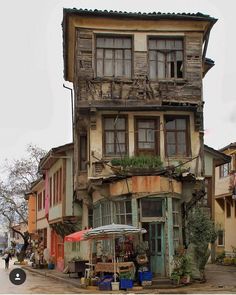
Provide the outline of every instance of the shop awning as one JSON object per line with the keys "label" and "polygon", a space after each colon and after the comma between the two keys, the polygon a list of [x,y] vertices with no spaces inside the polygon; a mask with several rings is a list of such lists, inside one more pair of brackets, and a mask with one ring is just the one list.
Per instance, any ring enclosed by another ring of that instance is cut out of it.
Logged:
{"label": "shop awning", "polygon": [[67,242],[76,242],[83,241],[84,239],[84,234],[88,232],[89,230],[90,229],[87,229],[83,230],[73,233],[69,235],[65,236],[64,241]]}

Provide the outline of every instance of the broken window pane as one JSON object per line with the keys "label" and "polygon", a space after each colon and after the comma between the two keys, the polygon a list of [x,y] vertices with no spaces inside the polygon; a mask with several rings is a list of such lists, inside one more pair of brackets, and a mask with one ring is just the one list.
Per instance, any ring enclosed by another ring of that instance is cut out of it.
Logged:
{"label": "broken window pane", "polygon": [[[155,39],[157,40],[150,39],[148,45],[149,43],[149,71],[150,79],[177,78],[183,78],[183,40],[172,39],[168,38],[169,39]],[[158,55],[155,58],[155,52]],[[155,67],[157,65],[157,72]],[[156,64],[154,64],[154,60],[155,62]]]}

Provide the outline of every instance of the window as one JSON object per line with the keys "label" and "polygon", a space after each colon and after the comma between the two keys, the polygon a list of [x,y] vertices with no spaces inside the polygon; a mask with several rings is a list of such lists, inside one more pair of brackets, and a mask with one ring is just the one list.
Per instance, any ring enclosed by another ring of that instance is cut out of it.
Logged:
{"label": "window", "polygon": [[52,200],[53,196],[53,184],[52,177],[50,177],[49,180],[49,203],[51,208],[52,204],[53,198]]}
{"label": "window", "polygon": [[[77,246],[76,248],[77,244],[76,242],[72,242],[72,248],[71,248],[73,252],[77,251]],[[79,244],[79,243],[78,242],[78,244]]]}
{"label": "window", "polygon": [[129,200],[125,200],[123,201],[116,201],[115,203],[115,207],[116,223],[121,224],[125,224],[132,225],[132,212],[131,201]]}
{"label": "window", "polygon": [[88,210],[88,228],[92,228],[93,226],[93,210],[94,209],[90,208]]}
{"label": "window", "polygon": [[93,223],[94,227],[97,227],[102,226],[101,210],[101,206],[100,205],[102,204],[97,204],[99,205],[95,205],[93,211]]}
{"label": "window", "polygon": [[222,230],[218,230],[217,235],[217,242],[218,246],[223,246],[224,244],[224,231]]}
{"label": "window", "polygon": [[38,201],[38,211],[42,210],[42,192],[41,192],[37,195]]}
{"label": "window", "polygon": [[229,201],[226,200],[226,217],[229,218],[231,217],[231,206],[229,202]]}
{"label": "window", "polygon": [[189,141],[188,122],[188,118],[186,117],[165,117],[165,133],[166,155],[169,156],[189,156]]}
{"label": "window", "polygon": [[43,190],[42,199],[42,209],[45,209],[45,190]]}
{"label": "window", "polygon": [[87,135],[81,135],[80,138],[80,162],[79,167],[81,171],[86,171],[87,169]]}
{"label": "window", "polygon": [[104,201],[99,204],[95,205],[93,211],[93,221],[94,227],[98,227],[104,225],[110,224],[112,219],[111,204],[111,202],[109,201]]}
{"label": "window", "polygon": [[158,123],[157,119],[142,118],[141,118],[136,119],[136,146],[137,154],[145,154],[156,155],[158,152],[158,144],[157,140],[158,136],[157,129]]}
{"label": "window", "polygon": [[122,117],[105,117],[104,120],[104,151],[105,155],[109,156],[110,155],[115,155],[119,156],[122,154],[126,154],[127,152],[127,141],[126,118]]}
{"label": "window", "polygon": [[62,180],[62,168],[59,168],[53,175],[52,181],[53,179],[53,184],[51,184],[51,179],[50,182],[50,187],[54,188],[53,189],[52,195],[53,197],[53,204],[51,201],[51,205],[55,205],[61,202],[62,200],[62,195],[63,191],[62,186],[63,185]]}
{"label": "window", "polygon": [[61,202],[62,200],[62,168],[61,168],[57,171],[58,177],[58,184],[57,182],[58,190],[58,202]]}
{"label": "window", "polygon": [[219,167],[220,171],[220,178],[222,178],[228,176],[230,173],[230,163],[225,163],[227,164],[224,164]]}
{"label": "window", "polygon": [[142,210],[142,217],[161,217],[163,216],[162,207],[162,200],[157,198],[144,198],[141,200]]}
{"label": "window", "polygon": [[149,75],[150,79],[164,79],[183,78],[183,39],[157,38],[150,38],[148,43],[149,57]]}
{"label": "window", "polygon": [[102,226],[103,225],[111,224],[111,203],[109,202],[103,202],[101,205],[102,222]]}
{"label": "window", "polygon": [[102,37],[98,36],[96,39],[96,71],[97,77],[124,77],[131,78],[131,52],[132,54],[131,37]]}
{"label": "window", "polygon": [[115,202],[107,201],[103,201],[100,203],[95,205],[93,209],[93,226],[96,227],[111,224],[112,222],[122,224],[127,224],[132,225],[132,211],[131,200],[130,200],[124,199],[126,200],[116,200]]}
{"label": "window", "polygon": [[174,250],[177,250],[180,244],[180,226],[179,222],[180,218],[179,200],[175,199],[172,199],[172,206],[173,224],[173,240]]}
{"label": "window", "polygon": [[56,190],[57,189],[56,182],[56,174],[54,174],[53,177],[53,205],[56,204],[57,193]]}

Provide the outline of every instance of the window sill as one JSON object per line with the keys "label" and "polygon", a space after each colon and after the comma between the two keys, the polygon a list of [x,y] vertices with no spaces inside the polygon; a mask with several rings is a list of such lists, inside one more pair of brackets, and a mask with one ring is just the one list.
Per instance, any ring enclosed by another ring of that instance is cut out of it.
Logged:
{"label": "window sill", "polygon": [[176,78],[178,79],[172,78],[174,79],[163,79],[149,80],[152,82],[153,80],[153,82],[155,81],[161,83],[170,83],[183,84],[187,82],[187,80],[183,78],[178,78],[180,79]]}
{"label": "window sill", "polygon": [[165,156],[165,160],[167,161],[168,160],[175,161],[179,161],[180,159],[183,160],[188,161],[192,159],[192,157],[190,156],[176,155],[174,156]]}
{"label": "window sill", "polygon": [[122,77],[96,77],[91,81],[95,83],[108,82],[119,82],[132,84],[133,83],[133,79],[132,78]]}

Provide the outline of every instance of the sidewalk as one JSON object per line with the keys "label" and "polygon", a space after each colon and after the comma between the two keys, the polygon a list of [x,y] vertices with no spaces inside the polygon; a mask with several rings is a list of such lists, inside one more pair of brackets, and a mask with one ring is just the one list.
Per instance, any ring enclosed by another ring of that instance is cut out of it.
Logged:
{"label": "sidewalk", "polygon": [[88,286],[87,288],[83,288],[80,283],[80,278],[74,277],[69,277],[69,274],[65,274],[56,270],[42,269],[35,269],[30,266],[22,265],[21,267],[27,271],[40,275],[49,277],[53,279],[59,280],[65,283],[65,284],[72,285],[78,288],[78,293],[87,293],[106,294],[110,293],[117,294],[123,293],[142,294],[185,294],[208,293],[214,294],[231,293],[236,293],[236,267],[227,267],[210,264],[206,266],[206,277],[207,279],[206,283],[193,283],[189,285],[172,289],[143,289],[139,287],[136,289],[135,287],[129,291],[120,290],[118,291],[101,291],[96,288],[98,287]]}
{"label": "sidewalk", "polygon": [[73,273],[70,278],[69,275],[70,274],[65,274],[54,269],[53,270],[45,269],[35,269],[30,266],[26,265],[20,265],[21,268],[32,273],[34,273],[40,275],[49,277],[54,279],[59,280],[65,283],[72,285],[81,289],[81,291],[85,292],[86,290],[86,289],[81,287],[80,280],[81,279],[77,277],[73,277],[74,275]]}

